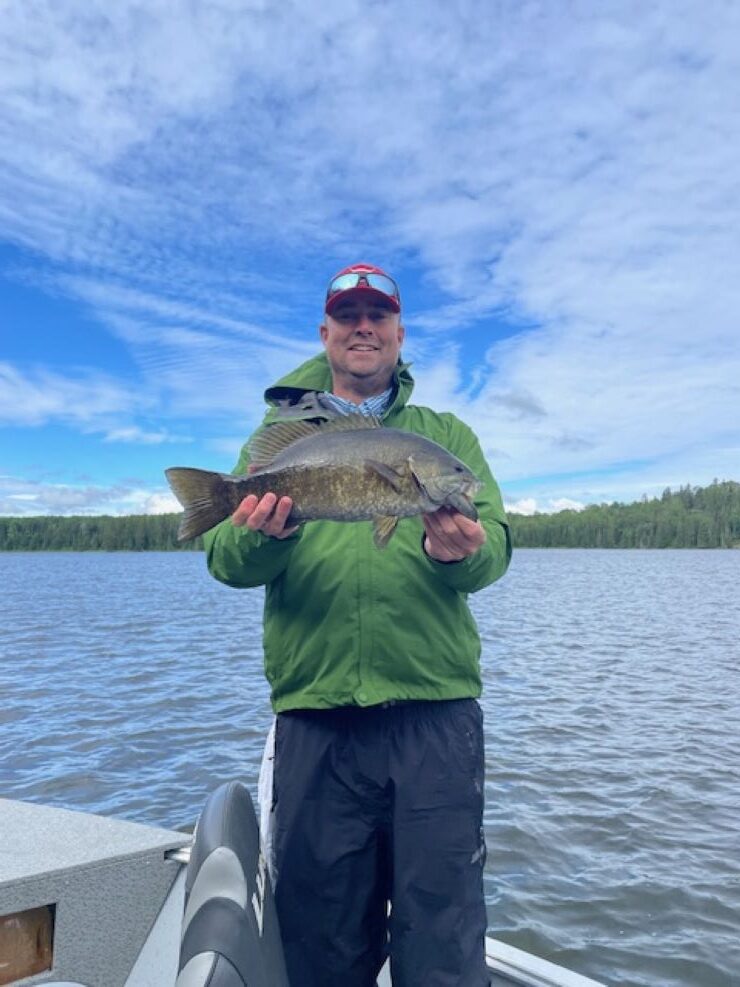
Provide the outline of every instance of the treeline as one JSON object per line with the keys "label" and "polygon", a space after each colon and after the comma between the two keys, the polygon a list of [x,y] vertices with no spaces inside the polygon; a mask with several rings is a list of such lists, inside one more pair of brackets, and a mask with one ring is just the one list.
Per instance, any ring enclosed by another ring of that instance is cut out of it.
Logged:
{"label": "treeline", "polygon": [[202,538],[180,544],[177,540],[177,531],[181,515],[177,514],[157,515],[0,517],[0,550],[9,551],[165,551],[202,548]]}
{"label": "treeline", "polygon": [[554,514],[510,515],[514,544],[521,547],[681,548],[740,548],[740,483],[730,481],[716,482],[705,488],[686,486],[674,492],[666,488],[661,497],[628,504],[615,503],[589,506],[580,511],[566,510]]}
{"label": "treeline", "polygon": [[[629,504],[614,503],[590,506],[581,511],[569,510],[553,514],[509,515],[515,545],[521,547],[692,548],[740,548],[740,482],[716,482],[705,488],[686,486],[676,492],[666,489],[661,497]],[[202,538],[180,544],[176,536],[181,514],[164,515],[0,517],[0,550],[5,551],[129,551],[202,549]]]}

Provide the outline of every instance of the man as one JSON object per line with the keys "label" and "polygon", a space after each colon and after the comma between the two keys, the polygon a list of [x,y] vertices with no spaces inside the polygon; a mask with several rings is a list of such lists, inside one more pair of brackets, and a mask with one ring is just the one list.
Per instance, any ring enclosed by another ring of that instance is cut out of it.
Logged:
{"label": "man", "polygon": [[[486,920],[482,878],[485,850],[482,834],[484,772],[478,634],[465,598],[504,574],[512,551],[500,494],[472,431],[452,415],[408,404],[414,381],[399,354],[404,337],[399,290],[389,275],[371,265],[352,265],[330,280],[320,334],[325,350],[266,391],[268,425],[284,416],[313,418],[351,412],[378,415],[385,425],[422,434],[449,449],[482,480],[475,523],[451,508],[402,521],[385,551],[374,547],[369,523],[316,522],[287,527],[291,500],[271,493],[244,498],[234,515],[205,536],[210,572],[231,586],[266,585],[264,628],[265,667],[277,716],[273,790],[275,894],[288,971],[293,987],[371,987],[389,950],[395,987],[483,987],[488,984],[484,956]],[[248,443],[234,472],[248,471]]]}

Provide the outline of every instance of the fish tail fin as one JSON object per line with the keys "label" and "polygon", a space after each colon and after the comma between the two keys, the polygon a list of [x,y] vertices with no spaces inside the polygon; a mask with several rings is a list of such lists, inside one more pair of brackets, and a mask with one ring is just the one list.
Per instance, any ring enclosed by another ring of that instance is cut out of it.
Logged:
{"label": "fish tail fin", "polygon": [[232,512],[226,488],[226,481],[219,473],[186,467],[176,467],[165,470],[165,474],[173,492],[184,509],[184,514],[178,529],[178,542],[195,538],[225,519]]}

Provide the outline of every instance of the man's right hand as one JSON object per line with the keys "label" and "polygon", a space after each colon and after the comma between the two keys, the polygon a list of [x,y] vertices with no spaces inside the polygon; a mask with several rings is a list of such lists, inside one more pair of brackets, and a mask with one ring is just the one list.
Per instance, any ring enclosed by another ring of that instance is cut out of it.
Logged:
{"label": "man's right hand", "polygon": [[278,539],[286,538],[297,530],[298,526],[284,527],[288,518],[293,505],[292,499],[288,497],[279,498],[273,493],[267,493],[260,499],[254,494],[249,495],[243,499],[232,516],[231,520],[234,525],[240,527],[245,526],[254,531],[261,531],[265,534]]}

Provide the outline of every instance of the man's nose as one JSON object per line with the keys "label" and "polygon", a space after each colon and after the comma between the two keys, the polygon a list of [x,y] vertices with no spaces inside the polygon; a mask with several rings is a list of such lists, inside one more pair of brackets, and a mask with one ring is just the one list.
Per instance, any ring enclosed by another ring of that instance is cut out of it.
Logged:
{"label": "man's nose", "polygon": [[363,313],[358,315],[355,327],[356,331],[365,332],[371,332],[375,329],[368,313]]}

